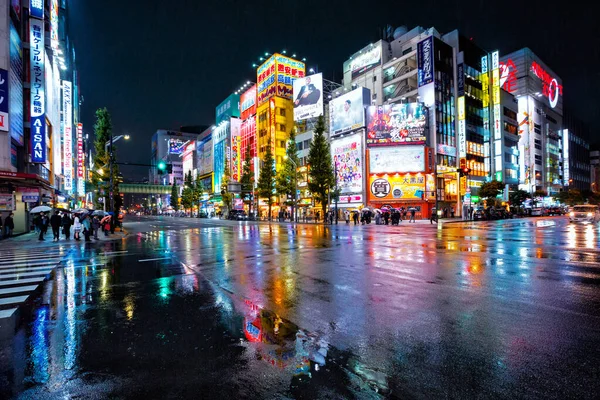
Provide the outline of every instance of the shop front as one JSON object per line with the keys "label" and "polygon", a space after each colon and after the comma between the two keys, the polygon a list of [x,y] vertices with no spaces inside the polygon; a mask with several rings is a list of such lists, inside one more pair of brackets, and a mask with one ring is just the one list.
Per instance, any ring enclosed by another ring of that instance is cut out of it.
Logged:
{"label": "shop front", "polygon": [[371,174],[369,177],[368,205],[375,209],[380,209],[384,207],[400,209],[404,207],[405,209],[416,208],[416,219],[428,219],[435,205],[435,198],[434,179],[433,174],[417,173],[398,173],[394,174]]}

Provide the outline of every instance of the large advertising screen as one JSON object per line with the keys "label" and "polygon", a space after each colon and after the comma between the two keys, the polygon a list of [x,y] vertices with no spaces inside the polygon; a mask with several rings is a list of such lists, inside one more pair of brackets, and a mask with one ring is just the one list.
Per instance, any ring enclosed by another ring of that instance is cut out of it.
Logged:
{"label": "large advertising screen", "polygon": [[364,88],[358,88],[337,98],[332,100],[329,104],[330,108],[330,136],[334,136],[360,128],[365,125],[364,112],[365,101],[369,100],[369,90]]}
{"label": "large advertising screen", "polygon": [[427,119],[426,109],[422,103],[409,103],[405,104],[395,104],[379,106],[370,106],[367,110],[367,146],[380,146],[404,144],[425,144],[427,139],[426,135]]}
{"label": "large advertising screen", "polygon": [[319,116],[323,115],[323,81],[322,74],[321,73],[297,79],[293,83],[294,115],[294,120],[299,121],[311,118],[315,118]]}
{"label": "large advertising screen", "polygon": [[[30,101],[31,151],[31,163],[46,163],[48,158],[47,155],[45,105],[46,98],[45,93],[45,63],[44,30],[44,21],[32,18],[30,20],[30,74],[31,78]],[[41,18],[43,18],[43,5],[41,8]],[[31,9],[32,15],[33,17],[33,9]]]}
{"label": "large advertising screen", "polygon": [[204,140],[197,143],[197,148],[196,152],[197,156],[197,164],[198,174],[201,176],[213,172],[213,144],[212,137],[208,137],[208,138]]}
{"label": "large advertising screen", "polygon": [[305,77],[305,64],[297,60],[278,54],[274,54],[261,65],[257,68],[257,106],[264,104],[273,96],[277,96],[285,98],[292,99],[293,85],[294,79]]}
{"label": "large advertising screen", "polygon": [[343,194],[359,193],[363,191],[363,171],[362,148],[362,135],[358,134],[348,136],[331,141],[331,149],[337,180],[337,184]]}
{"label": "large advertising screen", "polygon": [[256,104],[257,86],[253,85],[252,87],[243,93],[240,97],[240,103],[241,119],[245,120],[256,113]]}
{"label": "large advertising screen", "polygon": [[378,201],[384,201],[391,202],[401,200],[420,200],[425,198],[430,195],[434,187],[433,182],[434,182],[433,175],[420,173],[414,174],[408,174],[380,175],[369,175],[369,188],[371,200]]}
{"label": "large advertising screen", "polygon": [[399,173],[412,172],[421,172],[425,171],[425,155],[424,146],[400,146],[396,147],[392,147],[374,148],[369,150],[369,174]]}
{"label": "large advertising screen", "polygon": [[170,155],[171,154],[179,155],[183,153],[183,147],[186,142],[185,140],[171,138],[168,143],[169,143],[168,151]]}
{"label": "large advertising screen", "polygon": [[366,48],[358,55],[352,60],[351,59],[350,67],[353,79],[362,74],[372,69],[377,66],[381,64],[382,50],[381,45],[374,45],[376,46]]}

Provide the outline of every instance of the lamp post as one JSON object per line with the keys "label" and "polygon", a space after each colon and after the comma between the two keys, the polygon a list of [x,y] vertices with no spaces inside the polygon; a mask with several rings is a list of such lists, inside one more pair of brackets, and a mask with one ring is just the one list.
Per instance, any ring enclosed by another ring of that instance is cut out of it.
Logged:
{"label": "lamp post", "polygon": [[110,179],[109,183],[110,209],[113,213],[114,211],[113,180],[113,143],[116,142],[122,138],[129,141],[130,135],[119,135],[113,138],[112,131],[110,133],[110,140],[105,143],[105,153],[110,145],[109,158],[109,179]]}

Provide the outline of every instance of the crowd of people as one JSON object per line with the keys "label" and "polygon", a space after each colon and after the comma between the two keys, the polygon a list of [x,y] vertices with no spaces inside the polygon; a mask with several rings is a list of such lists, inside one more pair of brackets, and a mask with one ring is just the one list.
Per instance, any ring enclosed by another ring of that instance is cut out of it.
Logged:
{"label": "crowd of people", "polygon": [[65,240],[71,240],[71,230],[73,230],[73,239],[80,242],[82,234],[86,242],[90,242],[92,237],[96,240],[100,240],[97,232],[102,231],[106,237],[113,233],[120,222],[116,220],[110,215],[102,216],[83,213],[72,214],[66,211],[60,211],[56,210],[49,218],[44,211],[36,215],[33,220],[33,225],[38,236],[38,240],[43,241],[49,227],[52,229],[53,241],[59,241],[63,234]]}

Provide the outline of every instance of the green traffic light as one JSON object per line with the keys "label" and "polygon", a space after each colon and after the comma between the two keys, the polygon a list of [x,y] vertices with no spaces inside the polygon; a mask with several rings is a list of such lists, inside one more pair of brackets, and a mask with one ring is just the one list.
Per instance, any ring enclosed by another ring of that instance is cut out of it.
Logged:
{"label": "green traffic light", "polygon": [[161,170],[165,170],[166,168],[166,163],[161,161],[161,162],[158,163],[158,169]]}

